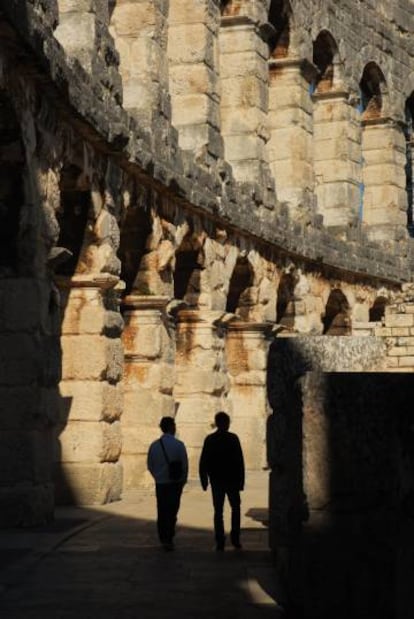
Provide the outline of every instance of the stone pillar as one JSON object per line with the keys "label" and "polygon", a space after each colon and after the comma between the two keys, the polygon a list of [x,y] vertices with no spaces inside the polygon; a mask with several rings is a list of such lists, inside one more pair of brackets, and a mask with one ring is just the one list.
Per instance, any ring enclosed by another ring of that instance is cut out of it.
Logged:
{"label": "stone pillar", "polygon": [[222,312],[192,310],[185,310],[178,313],[177,334],[176,373],[176,384],[174,388],[174,397],[177,408],[177,414],[176,418],[179,437],[185,442],[188,451],[190,467],[190,478],[194,479],[198,478],[198,464],[200,452],[205,436],[212,431],[212,424],[216,412],[227,409],[226,400],[228,389],[228,380],[224,357],[224,343],[223,334],[217,322],[222,315]]}
{"label": "stone pillar", "polygon": [[170,0],[168,40],[169,75],[172,112],[172,123],[179,131],[179,145],[185,150],[190,150],[200,154],[205,150],[216,159],[223,156],[223,145],[220,133],[220,119],[218,81],[218,32],[220,16],[218,4],[215,0],[198,0],[194,2],[184,2],[180,0]]}
{"label": "stone pillar", "polygon": [[229,401],[232,409],[232,421],[231,430],[238,434],[244,452],[246,468],[252,470],[261,470],[266,464],[266,422],[270,411],[266,394],[268,342],[266,338],[266,333],[269,329],[269,323],[254,323],[232,322],[227,326],[226,351],[227,364],[230,381]]}
{"label": "stone pillar", "polygon": [[313,164],[313,133],[312,102],[309,90],[310,86],[306,70],[308,66],[305,62],[298,59],[269,59],[269,126],[270,138],[267,146],[270,168],[275,180],[277,196],[279,201],[288,203],[291,215],[296,218],[300,218],[313,209],[313,191],[314,187]]}
{"label": "stone pillar", "polygon": [[414,221],[414,135],[411,135],[408,140],[406,144],[406,164],[408,168],[406,174],[406,185],[408,205],[407,213],[408,215],[408,224],[412,232]]}
{"label": "stone pillar", "polygon": [[268,46],[259,35],[255,22],[248,16],[223,16],[219,38],[220,50],[221,112],[222,134],[224,139],[226,160],[232,165],[235,178],[240,181],[261,182],[267,177],[267,158],[265,146],[268,138],[267,122],[268,96],[267,62],[268,54]]}
{"label": "stone pillar", "polygon": [[317,200],[317,211],[324,216],[324,226],[346,226],[357,220],[360,200],[361,170],[361,131],[359,115],[358,111],[349,99],[348,93],[332,90],[327,92],[315,93],[313,97],[314,156],[315,192]]}
{"label": "stone pillar", "polygon": [[122,486],[122,470],[119,460],[121,449],[121,433],[120,418],[122,410],[122,394],[120,382],[123,366],[123,353],[120,337],[123,324],[119,311],[117,293],[114,289],[120,279],[116,276],[100,273],[85,275],[76,275],[70,278],[59,278],[57,282],[61,289],[64,309],[61,343],[62,347],[62,380],[60,384],[61,402],[60,421],[56,443],[55,465],[56,497],[59,503],[100,504],[120,498]]}
{"label": "stone pillar", "polygon": [[5,277],[0,280],[0,506],[0,527],[31,526],[42,524],[53,517],[54,501],[52,477],[52,448],[53,444],[52,429],[56,423],[58,414],[58,399],[57,386],[61,372],[59,338],[60,325],[56,293],[47,279]]}
{"label": "stone pillar", "polygon": [[154,130],[160,122],[160,115],[166,118],[170,116],[168,89],[168,64],[166,54],[167,32],[167,19],[168,3],[163,0],[124,0],[116,3],[111,18],[110,29],[120,56],[120,68],[123,85],[123,104],[126,109],[137,118],[140,123],[150,131],[153,120],[157,121],[154,125]]}
{"label": "stone pillar", "polygon": [[123,337],[125,356],[124,407],[122,422],[123,437],[122,458],[124,473],[124,489],[132,489],[150,482],[146,466],[146,460],[149,444],[159,436],[160,432],[158,425],[162,416],[175,416],[174,403],[172,395],[175,374],[174,365],[175,339],[166,315],[167,296],[147,296],[129,295],[123,300],[125,327]]}
{"label": "stone pillar", "polygon": [[363,161],[363,207],[362,220],[370,239],[377,240],[394,240],[405,233],[407,222],[407,201],[405,167],[406,163],[406,145],[404,133],[398,124],[389,119],[381,118],[363,121],[362,147]]}

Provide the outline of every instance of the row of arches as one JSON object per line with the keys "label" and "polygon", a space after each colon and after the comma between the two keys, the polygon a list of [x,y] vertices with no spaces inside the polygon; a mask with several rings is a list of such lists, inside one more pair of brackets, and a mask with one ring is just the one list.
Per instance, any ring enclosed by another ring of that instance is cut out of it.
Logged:
{"label": "row of arches", "polygon": [[[387,79],[376,59],[367,57],[357,80],[351,80],[348,59],[343,58],[334,35],[327,29],[321,29],[314,37],[310,54],[305,54],[296,7],[287,0],[272,0],[269,5],[233,0],[217,3],[206,0],[195,7],[183,4],[180,0],[170,0],[166,12],[151,0],[138,3],[109,0],[92,2],[82,23],[86,28],[75,39],[69,35],[83,8],[59,0],[60,20],[56,33],[68,53],[77,55],[83,66],[93,72],[93,52],[104,55],[112,65],[118,57],[98,49],[104,22],[117,48],[123,85],[123,105],[141,120],[142,126],[172,145],[176,137],[168,131],[169,121],[178,131],[178,144],[210,167],[223,156],[231,163],[236,180],[257,182],[264,188],[274,183],[279,201],[288,204],[292,217],[302,219],[315,211],[323,215],[325,226],[336,227],[363,224],[372,238],[381,240],[399,238],[407,226],[411,230],[413,205],[412,176],[413,94],[408,93],[404,110],[391,106]],[[95,40],[85,41],[92,31]],[[92,55],[86,62],[85,53]]]}

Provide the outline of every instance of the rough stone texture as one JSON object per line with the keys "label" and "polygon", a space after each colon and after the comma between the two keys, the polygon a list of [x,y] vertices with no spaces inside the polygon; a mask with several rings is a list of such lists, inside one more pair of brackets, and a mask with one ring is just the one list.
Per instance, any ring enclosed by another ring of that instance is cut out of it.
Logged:
{"label": "rough stone texture", "polygon": [[[406,0],[390,3],[293,0],[289,3],[247,0],[179,2],[175,0],[80,1],[11,0],[1,3],[0,152],[2,162],[0,178],[0,356],[3,405],[0,422],[9,455],[0,487],[1,497],[13,497],[6,521],[27,524],[52,517],[52,453],[55,458],[56,497],[82,501],[110,501],[120,496],[122,459],[127,471],[124,483],[131,487],[144,481],[144,456],[162,414],[177,414],[180,435],[188,443],[192,476],[196,473],[200,445],[218,408],[231,411],[238,434],[245,434],[250,468],[263,466],[264,452],[253,448],[256,433],[262,443],[267,405],[265,394],[265,341],[255,350],[246,334],[235,338],[233,323],[266,324],[276,337],[293,343],[296,335],[301,358],[331,372],[329,358],[341,355],[342,370],[405,372],[414,370],[412,289],[413,245],[409,230],[412,220],[412,189],[409,173],[414,84],[411,10]],[[118,297],[130,295],[144,300],[130,314],[126,304],[125,355],[120,340],[123,323]],[[150,306],[160,296],[165,298],[163,311]],[[307,344],[311,336],[322,336],[313,347]]]}

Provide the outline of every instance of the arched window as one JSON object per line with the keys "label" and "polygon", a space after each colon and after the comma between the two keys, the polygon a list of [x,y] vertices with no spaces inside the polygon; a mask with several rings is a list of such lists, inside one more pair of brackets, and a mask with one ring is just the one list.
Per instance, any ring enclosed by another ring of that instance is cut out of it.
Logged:
{"label": "arched window", "polygon": [[348,335],[350,332],[350,307],[347,299],[340,289],[333,289],[330,294],[326,306],[323,321],[324,328],[323,333],[326,335]]}
{"label": "arched window", "polygon": [[370,62],[365,67],[360,81],[361,101],[361,109],[363,116],[363,120],[370,120],[380,118],[383,112],[384,95],[386,92],[386,83],[385,78],[381,70],[374,62]]}
{"label": "arched window", "polygon": [[369,322],[380,322],[385,315],[385,309],[388,303],[388,299],[383,296],[378,296],[375,300],[372,306],[369,311]]}
{"label": "arched window", "polygon": [[74,274],[78,269],[91,203],[90,187],[88,187],[87,181],[79,168],[75,165],[69,164],[62,169],[60,181],[60,207],[56,214],[60,229],[60,234],[57,242],[57,246],[67,249],[71,252],[72,256],[59,266],[57,267],[56,272],[60,274],[69,276]]}
{"label": "arched window", "polygon": [[198,243],[192,239],[191,235],[187,235],[184,239],[176,255],[174,275],[174,295],[175,299],[182,299],[191,307],[197,307],[199,297],[201,289],[201,272],[202,266],[200,262],[200,249]]}
{"label": "arched window", "polygon": [[239,257],[234,268],[230,282],[227,300],[226,311],[230,313],[235,313],[245,320],[248,316],[248,308],[251,304],[248,292],[254,282],[254,274],[253,269],[249,261],[246,257]]}
{"label": "arched window", "polygon": [[335,41],[328,31],[321,31],[315,41],[313,47],[313,62],[319,71],[315,81],[315,88],[317,92],[324,92],[328,91],[332,88],[334,80],[334,59],[338,52],[337,46]]}
{"label": "arched window", "polygon": [[6,94],[0,90],[0,276],[17,275],[19,264],[19,250],[18,246],[19,228],[21,208],[24,202],[24,185],[22,177],[25,164],[25,159],[23,145],[21,139],[19,123],[12,105]]}
{"label": "arched window", "polygon": [[152,230],[151,217],[147,210],[137,201],[134,205],[129,207],[126,212],[121,223],[121,227],[120,246],[119,253],[121,261],[121,277],[125,282],[126,286],[125,293],[128,294],[132,291],[138,294],[149,294],[148,284],[141,282],[136,283],[138,289],[135,289],[135,280],[138,272],[139,272],[142,259],[146,252],[146,246],[147,240]]}
{"label": "arched window", "polygon": [[285,58],[289,55],[290,35],[290,20],[292,11],[289,2],[286,0],[272,0],[269,11],[269,22],[275,27],[275,35],[271,43],[271,56],[274,58]]}
{"label": "arched window", "polygon": [[361,97],[360,111],[362,116],[362,176],[360,217],[370,239],[379,241],[392,240],[406,233],[407,223],[407,183],[405,171],[406,161],[406,141],[402,125],[391,118],[388,92],[384,74],[373,61],[365,66],[360,83]]}
{"label": "arched window", "polygon": [[289,273],[283,274],[279,283],[277,294],[276,319],[277,323],[290,328],[294,327],[295,314],[294,297],[294,290],[296,283],[296,281],[293,275]]}

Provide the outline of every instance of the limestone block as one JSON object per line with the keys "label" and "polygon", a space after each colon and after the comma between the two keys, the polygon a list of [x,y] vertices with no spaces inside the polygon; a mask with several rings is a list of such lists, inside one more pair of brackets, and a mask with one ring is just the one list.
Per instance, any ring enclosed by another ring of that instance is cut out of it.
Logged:
{"label": "limestone block", "polygon": [[81,463],[70,463],[56,469],[56,481],[55,485],[57,498],[57,503],[72,503],[82,505],[103,504],[120,499],[122,488],[122,467],[120,463],[105,463],[101,464]]}
{"label": "limestone block", "polygon": [[31,430],[45,425],[45,420],[42,416],[41,387],[34,385],[23,386],[0,387],[0,431],[9,430]]}
{"label": "limestone block", "polygon": [[62,381],[59,386],[60,390],[60,422],[65,424],[69,418],[72,421],[113,421],[119,419],[121,415],[123,406],[123,392],[121,384],[113,385],[103,381]]}
{"label": "limestone block", "polygon": [[145,389],[126,391],[124,398],[124,408],[122,416],[122,426],[125,431],[124,437],[126,437],[127,429],[130,427],[139,426],[144,423],[157,425],[157,424],[163,416],[173,416],[174,412],[174,401],[171,395],[163,394]]}
{"label": "limestone block", "polygon": [[70,421],[59,436],[60,450],[60,456],[59,460],[64,463],[93,462],[116,462],[120,456],[122,443],[121,432],[121,426],[119,422],[115,422],[111,424],[104,422],[90,422]]}
{"label": "limestone block", "polygon": [[210,420],[209,421],[191,422],[182,423],[180,427],[180,438],[188,448],[201,448],[205,438],[211,431]]}
{"label": "limestone block", "polygon": [[385,314],[385,327],[412,327],[414,324],[414,314]]}
{"label": "limestone block", "polygon": [[16,334],[0,335],[0,385],[11,386],[36,384],[39,376],[39,369],[42,363],[41,356],[41,350],[38,343],[34,337],[28,334],[16,333]]}
{"label": "limestone block", "polygon": [[265,83],[253,76],[248,75],[242,78],[232,77],[222,82],[221,99],[221,104],[222,108],[229,107],[233,109],[242,108],[248,108],[255,107],[262,111],[266,111],[267,105],[267,89]]}
{"label": "limestone block", "polygon": [[80,13],[93,12],[94,8],[94,0],[59,0],[59,14],[63,14],[69,12],[76,12]]}
{"label": "limestone block", "polygon": [[219,42],[221,58],[224,64],[226,61],[227,55],[248,52],[256,50],[260,53],[263,49],[263,41],[260,40],[253,26],[244,26],[246,27],[221,29],[219,35]]}
{"label": "limestone block", "polygon": [[399,367],[406,368],[413,368],[414,370],[414,356],[402,356],[404,357],[399,357]]}
{"label": "limestone block", "polygon": [[152,1],[144,2],[132,2],[118,3],[115,10],[112,15],[111,24],[118,36],[123,37],[138,37],[142,36],[151,37],[157,34],[157,10]]}
{"label": "limestone block", "polygon": [[146,464],[146,456],[137,456],[136,454],[130,455],[126,454],[122,456],[123,474],[123,490],[127,490],[152,486],[154,482],[147,471]]}
{"label": "limestone block", "polygon": [[123,457],[126,455],[140,454],[146,457],[150,444],[159,437],[161,433],[158,427],[159,419],[158,422],[147,426],[145,419],[141,425],[135,426],[130,426],[124,430],[122,453]]}
{"label": "limestone block", "polygon": [[147,320],[145,314],[141,317],[135,315],[127,320],[123,335],[123,343],[126,355],[132,355],[148,359],[156,359],[160,357],[162,350],[161,346],[162,324],[157,324],[153,321]]}
{"label": "limestone block", "polygon": [[221,64],[220,71],[220,76],[223,81],[229,78],[238,77],[242,78],[248,75],[254,76],[260,79],[264,82],[267,82],[268,72],[268,66],[263,57],[254,50],[248,50],[235,53],[228,53]]}
{"label": "limestone block", "polygon": [[262,140],[256,136],[247,134],[241,135],[227,135],[225,141],[225,148],[226,156],[229,161],[237,161],[249,159],[263,158],[263,150],[264,144]]}
{"label": "limestone block", "polygon": [[212,34],[204,24],[200,23],[193,23],[190,28],[187,24],[178,24],[170,27],[169,31],[168,54],[171,65],[187,63],[200,63],[205,62],[209,66],[213,67],[213,57]]}
{"label": "limestone block", "polygon": [[12,278],[8,278],[0,280],[0,319],[1,329],[3,332],[26,331],[31,331],[39,326],[42,306],[47,308],[50,294],[50,287],[44,285],[40,282],[34,279],[22,278],[18,279]]}
{"label": "limestone block", "polygon": [[45,430],[41,431],[33,430],[29,431],[15,430],[2,430],[0,437],[0,486],[4,486],[16,484],[24,480],[28,483],[46,483],[50,482],[52,455],[52,438],[50,432]]}
{"label": "limestone block", "polygon": [[363,177],[366,184],[373,185],[396,184],[400,187],[404,186],[405,179],[404,172],[404,168],[401,170],[394,165],[381,163],[375,164],[372,163],[366,158],[366,165],[364,169]]}
{"label": "limestone block", "polygon": [[106,311],[102,305],[94,304],[90,299],[79,297],[70,301],[65,309],[62,325],[62,334],[66,335],[91,334],[99,334],[103,332],[105,323]]}
{"label": "limestone block", "polygon": [[175,388],[175,393],[178,398],[180,396],[200,393],[211,394],[218,394],[224,391],[227,383],[225,375],[221,373],[202,370],[203,369],[191,368],[184,368],[177,367],[177,378]]}
{"label": "limestone block", "polygon": [[207,94],[212,95],[215,89],[213,87],[216,80],[216,74],[204,63],[199,63],[190,65],[176,65],[172,67],[169,72],[170,86],[170,94],[175,97],[193,94]]}
{"label": "limestone block", "polygon": [[211,98],[203,94],[188,94],[173,99],[173,123],[177,126],[183,125],[198,124],[206,122],[211,114],[211,110],[215,105]]}
{"label": "limestone block", "polygon": [[165,393],[170,393],[174,383],[174,371],[171,365],[167,363],[162,363],[156,364],[149,362],[143,362],[135,363],[126,363],[125,372],[125,384],[126,390],[133,390],[137,386]]}
{"label": "limestone block", "polygon": [[79,51],[82,55],[82,58],[85,58],[85,51],[93,49],[95,38],[95,16],[90,13],[83,13],[80,21],[78,12],[71,12],[64,15],[54,33],[57,39],[68,53],[72,53],[78,55]]}

